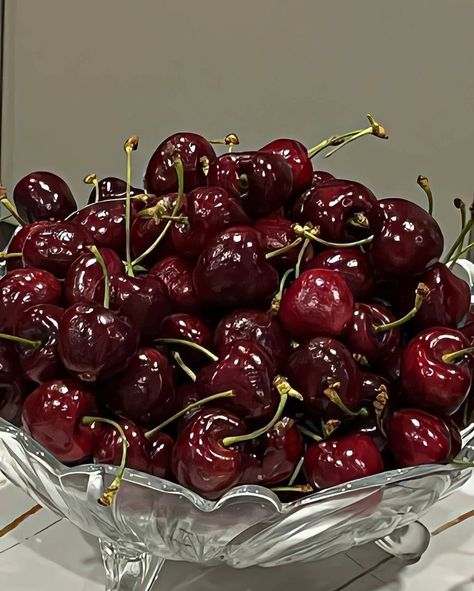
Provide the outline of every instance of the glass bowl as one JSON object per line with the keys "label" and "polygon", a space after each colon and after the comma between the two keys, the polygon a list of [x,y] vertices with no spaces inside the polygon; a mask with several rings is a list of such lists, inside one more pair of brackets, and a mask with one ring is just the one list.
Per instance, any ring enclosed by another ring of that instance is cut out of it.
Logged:
{"label": "glass bowl", "polygon": [[[264,487],[247,485],[234,488],[217,501],[208,501],[180,485],[142,473],[127,470],[120,491],[111,507],[100,506],[97,499],[115,475],[116,467],[97,465],[66,467],[20,429],[0,419],[0,469],[10,481],[43,505],[99,539],[107,577],[107,591],[150,591],[165,560],[178,560],[210,565],[223,563],[238,569],[256,565],[268,567],[299,561],[311,561],[326,558],[360,544],[376,540],[389,552],[394,543],[386,536],[416,521],[418,517],[440,499],[459,487],[468,479],[471,469],[458,464],[430,465],[394,470],[348,483],[287,503],[281,502],[274,492]],[[460,457],[467,462],[474,462],[474,425],[463,432],[463,447]]]}

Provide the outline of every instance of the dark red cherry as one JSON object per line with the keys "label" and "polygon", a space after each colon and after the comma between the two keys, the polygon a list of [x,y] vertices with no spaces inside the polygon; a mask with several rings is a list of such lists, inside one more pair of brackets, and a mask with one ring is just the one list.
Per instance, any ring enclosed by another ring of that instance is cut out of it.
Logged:
{"label": "dark red cherry", "polygon": [[22,418],[23,426],[28,433],[59,460],[67,464],[74,464],[83,461],[92,455],[93,443],[93,432],[90,427],[81,423],[83,416],[97,416],[98,411],[96,402],[94,397],[85,385],[72,379],[62,379],[46,382],[37,387],[26,399],[23,407]]}
{"label": "dark red cherry", "polygon": [[83,304],[79,303],[72,306],[65,311],[59,322],[59,334],[58,347],[61,359],[67,370],[86,382],[93,382],[99,379],[105,380],[118,373],[125,368],[137,349],[138,341],[138,335],[137,330],[128,318],[116,314],[97,303],[92,302]]}
{"label": "dark red cherry", "polygon": [[267,303],[278,287],[278,274],[272,265],[266,260],[261,235],[251,227],[240,226],[222,232],[209,241],[197,262],[193,274],[193,282],[195,291],[198,298],[203,304],[220,307],[235,307],[256,306]]}
{"label": "dark red cherry", "polygon": [[331,174],[325,171],[317,170],[319,171],[313,171],[311,186],[314,188],[320,186],[325,183],[331,181],[336,180],[336,178]]}
{"label": "dark red cherry", "polygon": [[[207,349],[212,348],[212,337],[211,332],[206,324],[199,316],[182,313],[176,313],[166,317],[162,323],[159,336],[162,338],[169,338],[190,341]],[[206,358],[203,354],[188,347],[181,346],[177,344],[172,347],[179,352],[184,362],[194,367],[199,367],[206,362]]]}
{"label": "dark red cherry", "polygon": [[290,167],[292,171],[293,181],[293,190],[294,194],[299,194],[308,188],[312,184],[313,174],[313,168],[311,160],[308,155],[308,150],[303,144],[296,140],[290,139],[278,139],[272,141],[259,150],[261,152],[267,152],[280,155]]}
{"label": "dark red cherry", "polygon": [[149,347],[141,347],[130,360],[126,369],[100,387],[100,399],[116,414],[129,419],[141,427],[154,427],[173,414],[175,403],[175,390],[172,368],[166,356],[157,350]]}
{"label": "dark red cherry", "polygon": [[380,275],[388,277],[408,277],[422,273],[434,265],[439,259],[443,251],[444,239],[439,225],[429,213],[413,202],[399,198],[388,198],[380,201],[371,209],[367,213],[370,231],[375,235],[370,247],[370,256],[375,269]]}
{"label": "dark red cherry", "polygon": [[289,339],[284,332],[277,320],[269,312],[258,310],[237,310],[230,313],[222,319],[217,326],[214,335],[214,343],[218,354],[220,355],[233,343],[243,340],[255,341],[259,345],[273,358],[277,367],[281,367],[286,360],[289,352]]}
{"label": "dark red cherry", "polygon": [[474,343],[474,321],[469,321],[463,326],[458,329],[469,341],[471,345],[471,347]]}
{"label": "dark red cherry", "polygon": [[0,345],[0,417],[5,420],[17,426],[21,426],[21,414],[24,394],[26,394],[26,385],[23,378],[15,345],[13,343],[1,340]]}
{"label": "dark red cherry", "polygon": [[[99,201],[104,201],[112,199],[126,199],[126,190],[127,186],[126,182],[116,177],[107,177],[98,181],[99,189]],[[88,204],[95,203],[97,195],[95,188],[93,188],[89,197]],[[143,190],[131,186],[130,195],[133,196],[143,194]]]}
{"label": "dark red cherry", "polygon": [[[50,221],[39,221],[23,226],[19,226],[11,239],[6,251],[8,253],[22,253],[24,244],[26,239],[33,230],[38,227],[45,227],[49,225]],[[22,257],[15,257],[6,259],[6,267],[8,271],[25,267],[24,266]]]}
{"label": "dark red cherry", "polygon": [[401,467],[406,467],[443,462],[447,462],[452,459],[456,446],[452,447],[450,430],[444,420],[438,417],[421,410],[406,408],[394,412],[388,422],[387,433],[387,440],[389,448],[397,463]]}
{"label": "dark red cherry", "polygon": [[[66,302],[70,305],[74,303],[93,301],[97,283],[103,279],[103,272],[93,253],[87,250],[74,261],[67,272],[64,284],[64,289]],[[119,256],[112,249],[102,247],[98,249],[105,262],[109,275],[117,274],[123,271],[124,267],[123,263]]]}
{"label": "dark red cherry", "polygon": [[358,433],[353,433],[326,441],[316,442],[309,446],[305,454],[304,469],[308,482],[317,490],[325,489],[382,472],[384,468],[382,457],[372,438],[364,434]]}
{"label": "dark red cherry", "polygon": [[303,454],[304,448],[302,435],[292,419],[284,418],[275,424],[272,429],[257,439],[250,442],[247,450],[248,458],[240,480],[241,484],[260,484],[269,486],[284,482],[290,478]]}
{"label": "dark red cherry", "polygon": [[21,368],[24,376],[33,382],[40,383],[61,377],[66,374],[58,353],[58,328],[64,309],[56,305],[50,304],[39,304],[30,307],[21,312],[16,320],[15,335],[22,338],[41,342],[40,347],[33,347],[17,344]]}
{"label": "dark red cherry", "polygon": [[270,417],[275,410],[278,402],[278,395],[273,387],[273,380],[275,373],[274,363],[263,348],[253,341],[245,341],[241,340],[229,345],[223,352],[219,360],[203,368],[199,373],[196,383],[196,387],[201,398],[217,393],[229,390],[234,390],[234,397],[223,400],[221,404],[247,419],[265,419]]}
{"label": "dark red cherry", "polygon": [[470,343],[461,333],[453,329],[443,328],[433,328],[422,331],[408,343],[403,352],[401,368],[401,381],[405,397],[411,404],[427,408],[438,414],[451,415],[462,405],[470,390],[474,368],[474,357],[470,354],[456,356],[451,354],[469,347]]}
{"label": "dark red cherry", "polygon": [[180,214],[187,218],[186,223],[177,223],[172,226],[171,236],[177,253],[196,259],[210,239],[220,232],[229,227],[249,224],[250,220],[237,200],[229,196],[225,189],[217,187],[201,187],[192,191],[185,196]]}
{"label": "dark red cherry", "polygon": [[[269,253],[276,250],[287,246],[297,239],[292,223],[282,216],[273,214],[256,220],[254,226],[257,231],[259,231],[263,239],[265,253]],[[271,263],[281,270],[285,270],[294,267],[297,263],[301,247],[297,246],[286,252],[271,258]],[[303,265],[309,262],[312,258],[314,253],[312,245],[309,243],[304,252],[303,259]]]}
{"label": "dark red cherry", "polygon": [[314,417],[322,417],[326,419],[343,418],[345,413],[325,392],[329,389],[334,389],[342,402],[351,412],[356,412],[361,408],[363,392],[361,388],[362,382],[358,368],[350,353],[343,344],[333,338],[325,337],[316,337],[301,345],[290,354],[286,366],[285,374],[292,386],[302,394],[306,411]]}
{"label": "dark red cherry", "polygon": [[15,187],[13,197],[16,208],[21,218],[28,222],[34,222],[40,220],[63,220],[78,208],[69,187],[63,179],[51,172],[39,171],[30,173],[20,180]]}
{"label": "dark red cherry", "polygon": [[217,499],[228,491],[239,482],[244,465],[244,456],[239,446],[224,447],[222,441],[225,437],[242,435],[246,433],[246,425],[242,420],[228,411],[215,408],[206,407],[194,416],[186,425],[176,441],[172,456],[172,470],[178,482],[183,486],[188,488],[209,499]]}
{"label": "dark red cherry", "polygon": [[446,417],[444,420],[450,432],[451,438],[451,455],[454,459],[461,451],[462,447],[462,435],[459,428],[455,422],[451,417]]}
{"label": "dark red cherry", "polygon": [[343,277],[336,271],[325,269],[310,269],[301,274],[284,293],[281,301],[278,317],[284,329],[295,339],[306,338],[323,334],[328,335],[337,335],[341,333],[352,318],[354,303],[352,294]]}
{"label": "dark red cherry", "polygon": [[171,310],[174,312],[196,313],[200,308],[200,304],[195,293],[192,278],[193,267],[190,262],[176,255],[172,255],[161,260],[150,269],[150,274],[155,275],[164,283],[168,291]]}
{"label": "dark red cherry", "polygon": [[207,179],[209,186],[216,186],[224,188],[230,196],[240,200],[243,208],[250,217],[257,217],[269,214],[275,211],[286,203],[291,195],[293,184],[292,170],[283,157],[278,154],[266,152],[242,152],[224,154],[220,156],[210,165]]}
{"label": "dark red cherry", "polygon": [[[370,297],[373,293],[375,284],[373,271],[368,257],[362,250],[355,248],[329,248],[317,254],[310,260],[303,264],[303,269],[323,268],[339,272],[345,280],[353,295],[354,300],[360,301]],[[410,303],[410,309],[413,304],[413,289],[410,293],[411,300]]]}
{"label": "dark red cherry", "polygon": [[24,310],[32,305],[45,303],[56,304],[60,303],[62,294],[62,290],[60,282],[51,274],[45,270],[35,269],[17,269],[9,273],[0,279],[0,331],[12,333],[19,314]]}
{"label": "dark red cherry", "polygon": [[146,190],[155,195],[161,195],[177,191],[178,186],[174,160],[175,155],[179,155],[183,165],[184,175],[184,191],[188,192],[200,186],[206,186],[206,177],[203,166],[206,159],[210,164],[217,157],[211,144],[202,136],[188,132],[179,132],[168,137],[159,145],[151,157],[145,173],[144,182]]}
{"label": "dark red cherry", "polygon": [[389,392],[390,387],[389,382],[386,378],[382,376],[369,371],[361,371],[362,402],[365,404],[369,403],[373,403],[381,392]]}
{"label": "dark red cherry", "polygon": [[94,244],[92,238],[86,229],[66,221],[50,222],[47,226],[33,228],[24,242],[23,251],[23,263],[25,267],[34,267],[48,271],[60,279],[64,279],[69,268],[74,261],[87,250],[87,246]]}
{"label": "dark red cherry", "polygon": [[[95,463],[106,464],[119,465],[121,461],[123,448],[122,443],[122,438],[118,430],[111,425],[100,423],[93,423],[90,428],[93,435],[93,455]],[[148,473],[151,473],[151,462],[149,454],[148,442],[144,435],[143,431],[131,421],[126,419],[122,419],[117,421],[123,430],[128,444],[127,451],[126,466],[131,469]]]}
{"label": "dark red cherry", "polygon": [[[355,233],[353,227],[349,223],[356,213],[366,214],[377,202],[375,195],[365,186],[354,181],[336,179],[332,181],[325,182],[309,189],[296,200],[291,210],[291,219],[303,225],[309,222],[320,229],[320,237],[326,240],[338,242],[344,242],[351,241],[355,235],[360,237],[360,231]],[[373,232],[372,227],[369,232]],[[368,229],[365,233],[369,233]]]}
{"label": "dark red cherry", "polygon": [[151,467],[151,473],[156,477],[169,479],[172,475],[171,466],[173,447],[174,449],[174,441],[172,437],[166,433],[161,431],[154,434],[148,441],[149,452]]}
{"label": "dark red cherry", "polygon": [[[177,386],[175,398],[176,404],[176,411],[179,411],[195,403],[201,398],[197,392],[196,383],[188,381]],[[184,416],[179,419],[177,428],[179,433],[189,420],[189,419],[201,410],[197,407],[187,412]]]}

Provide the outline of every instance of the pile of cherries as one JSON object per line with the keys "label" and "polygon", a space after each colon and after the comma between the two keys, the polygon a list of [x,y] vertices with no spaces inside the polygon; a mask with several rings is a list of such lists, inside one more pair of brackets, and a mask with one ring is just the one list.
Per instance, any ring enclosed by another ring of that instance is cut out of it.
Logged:
{"label": "pile of cherries", "polygon": [[262,484],[289,498],[398,467],[451,462],[461,449],[460,428],[470,419],[470,393],[474,366],[469,286],[449,268],[464,250],[469,221],[442,263],[444,244],[441,228],[431,214],[432,200],[427,178],[418,178],[428,197],[429,211],[404,198],[377,198],[365,185],[313,170],[312,157],[331,146],[332,152],[364,135],[386,136],[384,129],[370,117],[370,127],[330,138],[309,151],[298,140],[278,139],[255,151],[237,152],[238,137],[230,133],[223,141],[229,151],[217,156],[212,142],[194,133],[176,133],[160,143],[147,165],[143,189],[130,186],[132,155],[139,141],[135,135],[125,143],[127,179],[88,177],[84,181],[94,185],[88,205],[79,210],[67,183],[51,172],[33,172],[18,182],[10,203],[4,190],[2,202],[21,225],[2,256],[7,271],[0,281],[0,417],[22,427],[57,458],[69,466],[91,461],[119,466],[116,477],[100,499],[108,506],[118,491],[125,466],[180,483],[209,499],[216,499],[238,484]]}

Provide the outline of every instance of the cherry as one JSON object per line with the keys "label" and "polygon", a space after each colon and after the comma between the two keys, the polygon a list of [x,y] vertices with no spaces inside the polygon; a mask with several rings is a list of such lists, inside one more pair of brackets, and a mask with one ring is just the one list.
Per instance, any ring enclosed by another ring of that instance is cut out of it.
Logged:
{"label": "cherry", "polygon": [[177,180],[174,165],[174,156],[178,154],[183,164],[184,174],[184,191],[188,192],[200,186],[206,186],[206,176],[204,172],[204,166],[206,161],[210,163],[217,157],[211,144],[200,135],[188,132],[179,132],[168,137],[159,145],[151,157],[146,170],[144,179],[145,187],[151,194],[161,195],[177,191]]}
{"label": "cherry", "polygon": [[[179,385],[176,389],[176,394],[175,398],[176,402],[176,409],[183,409],[189,406],[189,405],[197,403],[200,399],[195,382],[186,382]],[[190,418],[200,411],[200,407],[194,407],[181,418],[178,424],[178,432],[181,432],[184,426]]]}
{"label": "cherry", "polygon": [[186,195],[180,213],[186,218],[186,222],[173,224],[171,235],[175,249],[179,254],[193,258],[197,258],[209,240],[228,227],[243,225],[248,225],[250,221],[238,201],[228,195],[224,188],[213,187],[196,188]]}
{"label": "cherry", "polygon": [[[66,302],[70,305],[74,303],[93,301],[97,283],[103,279],[103,272],[94,254],[87,250],[74,261],[67,272],[64,284],[64,289]],[[105,262],[109,275],[117,274],[123,271],[123,264],[119,256],[112,249],[102,247],[98,249]]]}
{"label": "cherry", "polygon": [[[313,225],[320,228],[320,237],[326,240],[338,242],[346,242],[352,240],[354,236],[354,226],[350,224],[357,218],[356,214],[367,214],[377,202],[376,197],[367,187],[354,181],[336,179],[332,181],[328,181],[310,188],[296,200],[291,210],[291,219],[304,225],[309,222]],[[371,234],[374,229],[370,228]]]}
{"label": "cherry", "polygon": [[387,198],[380,201],[372,208],[367,213],[370,229],[374,236],[370,249],[370,257],[375,269],[380,275],[388,277],[408,277],[422,273],[434,265],[439,259],[443,251],[444,241],[440,227],[431,215],[415,203],[399,198]]}
{"label": "cherry", "polygon": [[149,445],[149,452],[151,467],[151,474],[160,478],[170,478],[172,474],[171,468],[172,454],[174,446],[174,441],[172,437],[166,433],[161,431],[158,432],[148,439]]}
{"label": "cherry", "polygon": [[469,341],[471,345],[474,344],[474,321],[472,320],[468,322],[463,326],[458,329]]}
{"label": "cherry", "polygon": [[25,377],[34,382],[41,383],[61,377],[65,372],[60,359],[57,346],[59,321],[64,311],[62,307],[51,304],[39,304],[27,308],[18,315],[15,328],[15,336],[42,343],[37,347],[33,347],[17,344],[22,372]]}
{"label": "cherry", "polygon": [[114,413],[129,419],[141,427],[151,427],[162,421],[172,414],[175,402],[175,391],[173,375],[173,371],[166,356],[154,348],[142,347],[137,352],[130,360],[126,369],[102,386],[100,392],[100,398]]}
{"label": "cherry", "polygon": [[319,171],[314,171],[312,176],[311,187],[315,188],[320,186],[327,182],[332,181],[337,179],[331,174],[325,171],[317,170]]}
{"label": "cherry", "polygon": [[357,367],[350,353],[343,344],[332,338],[326,337],[316,337],[301,345],[290,354],[286,366],[286,375],[291,383],[303,396],[305,408],[310,415],[318,418],[337,419],[342,418],[348,414],[356,414],[361,407],[363,394],[361,387],[361,377]]}
{"label": "cherry", "polygon": [[35,269],[17,269],[9,273],[0,279],[0,330],[12,333],[17,319],[21,312],[32,305],[45,303],[58,304],[61,300],[62,290],[60,282],[51,274],[45,270]]}
{"label": "cherry", "polygon": [[23,263],[25,267],[34,267],[48,271],[60,279],[65,278],[67,271],[76,258],[84,252],[88,245],[92,245],[92,238],[87,230],[67,221],[52,222],[45,226],[37,227],[30,231],[23,245]]}
{"label": "cherry", "polygon": [[247,340],[254,341],[264,349],[268,354],[272,356],[277,367],[281,367],[288,357],[289,349],[289,340],[277,320],[269,313],[262,310],[251,310],[237,310],[222,318],[215,330],[214,335],[215,348],[220,355],[233,343],[243,340]]}
{"label": "cherry", "polygon": [[454,456],[453,452],[457,448],[452,446],[450,430],[444,420],[438,417],[421,410],[406,408],[394,412],[388,421],[387,432],[387,440],[389,448],[397,463],[401,467],[406,467],[450,461]]}
{"label": "cherry", "polygon": [[[33,230],[38,227],[45,227],[49,225],[49,221],[45,221],[43,220],[22,226],[18,226],[17,230],[12,237],[6,251],[8,253],[22,253],[24,244],[26,239]],[[23,261],[22,257],[15,257],[6,259],[6,266],[8,271],[20,268],[23,268]]]}
{"label": "cherry", "polygon": [[225,410],[207,407],[195,415],[186,425],[176,440],[172,456],[172,470],[178,482],[183,486],[190,488],[204,497],[210,499],[215,499],[219,498],[239,482],[245,462],[240,446],[225,447],[222,442],[223,437],[243,435],[246,431],[245,423],[235,415]]}
{"label": "cherry", "polygon": [[67,378],[46,382],[37,387],[26,399],[23,406],[22,419],[24,429],[39,443],[59,460],[67,464],[74,464],[85,460],[92,455],[93,443],[93,433],[90,427],[81,423],[83,416],[97,414],[97,405],[94,397],[85,385],[75,380]]}
{"label": "cherry", "polygon": [[275,372],[273,361],[262,347],[255,342],[242,340],[231,344],[224,350],[219,360],[205,367],[199,372],[196,383],[196,388],[201,397],[228,390],[233,390],[235,396],[221,402],[226,408],[230,408],[245,419],[266,419],[273,413],[276,407],[278,397],[272,382]]}
{"label": "cherry", "polygon": [[26,389],[26,385],[22,376],[18,356],[13,343],[0,341],[0,417],[5,420],[17,426],[21,425],[21,416],[23,397]]}
{"label": "cherry", "polygon": [[15,187],[13,197],[15,205],[20,216],[27,222],[33,222],[41,220],[52,220],[56,221],[63,220],[78,208],[69,187],[63,179],[51,172],[38,171],[30,173],[21,179]]}
{"label": "cherry", "polygon": [[[99,194],[98,192],[99,201],[104,201],[112,199],[125,199],[127,185],[125,181],[115,177],[107,177],[98,181]],[[93,189],[88,200],[88,205],[97,202],[97,191]],[[134,196],[143,194],[143,190],[132,187],[130,189],[130,195]]]}
{"label": "cherry", "polygon": [[403,352],[401,368],[401,382],[406,399],[413,405],[424,407],[444,415],[451,415],[462,405],[470,390],[474,368],[474,358],[471,354],[470,343],[461,333],[453,329],[441,328],[426,329],[421,332],[408,343]]}
{"label": "cherry", "polygon": [[137,349],[138,341],[137,330],[128,318],[115,314],[100,304],[91,302],[74,304],[65,311],[59,322],[59,334],[58,347],[61,359],[65,367],[74,375],[87,382],[110,378],[125,368]]}
{"label": "cherry", "polygon": [[243,152],[224,154],[215,159],[210,165],[207,179],[209,186],[216,186],[224,188],[230,196],[240,200],[243,208],[250,217],[262,216],[273,212],[286,203],[291,195],[293,184],[293,177],[291,168],[281,155],[268,152]]}
{"label": "cherry", "polygon": [[326,269],[310,269],[301,274],[285,292],[282,297],[278,316],[284,329],[295,339],[306,338],[322,334],[331,335],[337,335],[341,333],[352,318],[354,303],[352,294],[344,279],[338,272]]}
{"label": "cherry", "polygon": [[362,403],[373,403],[379,394],[384,392],[388,392],[389,386],[389,382],[385,377],[369,371],[361,371],[361,375]]}
{"label": "cherry", "polygon": [[313,168],[307,149],[303,144],[296,140],[288,139],[279,139],[271,141],[258,151],[277,154],[284,158],[287,164],[291,167],[293,178],[293,193],[300,194],[312,184],[313,174]]}
{"label": "cherry", "polygon": [[226,230],[222,232],[209,241],[197,262],[193,274],[193,283],[197,297],[204,304],[221,307],[242,307],[262,304],[269,300],[278,287],[278,275],[275,269],[266,261],[261,236],[257,231],[249,227],[241,226]]}
{"label": "cherry", "polygon": [[155,275],[164,283],[168,291],[171,310],[174,312],[179,312],[194,313],[200,310],[200,306],[194,288],[192,278],[193,267],[188,261],[176,255],[172,255],[164,258],[151,268],[150,274]]}
{"label": "cherry", "polygon": [[303,454],[303,437],[292,419],[284,418],[276,423],[272,429],[259,438],[250,442],[247,450],[248,460],[242,474],[240,482],[244,484],[255,484],[274,485],[285,481],[290,478]]}
{"label": "cherry", "polygon": [[317,490],[329,488],[347,482],[379,473],[384,470],[382,456],[372,438],[367,435],[359,433],[354,433],[326,441],[316,442],[310,445],[305,453],[304,469],[308,482]]}
{"label": "cherry", "polygon": [[[303,269],[306,270],[314,268],[324,268],[336,271],[343,277],[352,293],[354,300],[360,301],[370,297],[374,291],[375,283],[373,271],[369,260],[367,256],[362,250],[355,248],[329,248],[316,254],[312,259],[303,264]],[[412,292],[410,294],[412,300]]]}
{"label": "cherry", "polygon": [[[195,343],[207,349],[211,347],[212,343],[212,336],[210,331],[206,324],[199,316],[182,313],[175,313],[165,318],[161,326],[159,337],[164,338],[179,339]],[[176,349],[180,354],[184,362],[194,367],[196,366],[200,367],[203,363],[203,354],[188,347],[183,347],[177,344]]]}

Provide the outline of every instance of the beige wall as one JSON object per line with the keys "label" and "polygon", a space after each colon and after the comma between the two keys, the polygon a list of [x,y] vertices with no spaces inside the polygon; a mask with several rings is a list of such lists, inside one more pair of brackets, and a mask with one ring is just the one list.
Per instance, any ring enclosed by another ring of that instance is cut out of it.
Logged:
{"label": "beige wall", "polygon": [[79,200],[87,193],[80,179],[93,170],[99,175],[123,174],[122,141],[134,132],[142,136],[135,173],[138,183],[149,155],[162,137],[176,130],[195,130],[214,137],[235,129],[246,147],[257,147],[274,136],[293,136],[311,145],[324,136],[363,125],[365,112],[372,112],[390,129],[390,142],[367,139],[319,165],[340,176],[358,179],[371,187],[379,196],[400,195],[423,201],[415,179],[420,172],[430,177],[437,201],[435,210],[450,240],[457,231],[457,219],[450,202],[455,195],[471,200],[474,174],[474,68],[474,0],[206,0],[181,2],[177,0],[7,0],[6,106],[2,181],[11,186],[29,170],[45,168],[56,171],[70,182]]}

